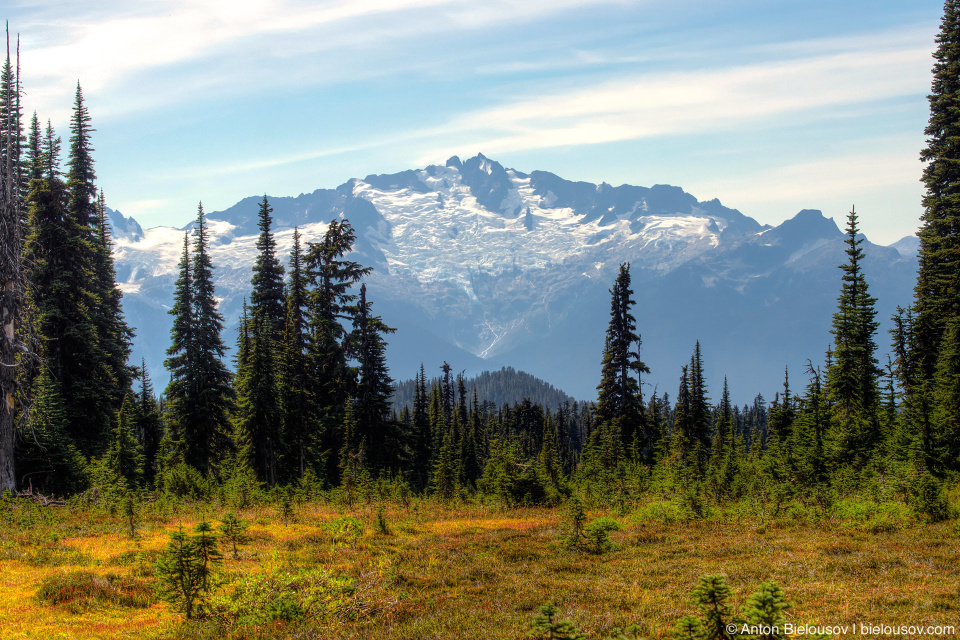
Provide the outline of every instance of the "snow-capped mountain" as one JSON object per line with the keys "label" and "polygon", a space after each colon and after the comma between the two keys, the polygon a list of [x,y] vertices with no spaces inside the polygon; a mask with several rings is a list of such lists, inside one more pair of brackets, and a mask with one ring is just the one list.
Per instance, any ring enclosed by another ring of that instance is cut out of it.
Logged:
{"label": "snow-capped mountain", "polygon": [[[462,163],[456,156],[441,166],[352,180],[331,191],[323,189],[295,197],[271,197],[278,248],[286,256],[291,248],[293,227],[298,226],[305,242],[319,240],[332,217],[347,217],[358,233],[354,258],[375,269],[367,281],[375,312],[399,331],[390,338],[389,360],[394,378],[411,378],[421,362],[432,372],[446,359],[457,370],[472,372],[508,365],[530,372],[581,398],[594,397],[609,307],[609,290],[621,262],[631,262],[638,326],[643,337],[642,357],[653,370],[647,381],[674,394],[681,368],[700,339],[715,396],[727,374],[735,399],[744,402],[759,391],[771,399],[789,365],[795,387],[802,387],[801,372],[806,359],[819,362],[830,343],[829,327],[840,285],[839,265],[845,260],[842,232],[818,211],[806,210],[777,227],[764,226],[715,200],[702,203],[676,186],[657,185],[650,188],[567,181],[551,173],[510,170],[481,154]],[[169,338],[169,308],[185,231],[163,227],[142,231],[134,220],[114,214],[116,262],[128,322],[137,328],[135,356],[144,356],[160,388],[167,381],[161,365]],[[256,252],[258,196],[245,199],[225,211],[209,213],[217,291],[229,327],[236,326]],[[916,272],[915,242],[906,238],[890,248],[866,243],[866,272],[882,320],[909,303]],[[236,334],[228,331],[224,340],[231,344]]]}

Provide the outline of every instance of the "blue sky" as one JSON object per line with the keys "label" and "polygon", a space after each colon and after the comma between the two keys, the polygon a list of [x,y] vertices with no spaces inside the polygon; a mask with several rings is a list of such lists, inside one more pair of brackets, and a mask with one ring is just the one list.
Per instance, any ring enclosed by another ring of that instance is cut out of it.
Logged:
{"label": "blue sky", "polygon": [[226,208],[247,195],[287,196],[336,186],[351,178],[443,163],[453,153],[465,158],[480,152],[520,171],[548,170],[569,179],[637,185],[675,184],[703,200],[715,198],[765,223],[777,224],[803,208],[816,208],[840,222],[855,203],[865,232],[874,242],[889,243],[915,231],[921,211],[920,161],[934,43],[943,3],[929,0],[764,1],[444,0],[376,0],[355,2],[75,0],[62,2],[13,0],[5,4],[11,32],[19,32],[27,111],[49,119],[66,140],[74,89],[79,79],[93,118],[98,177],[110,205],[148,225],[183,225],[194,217],[199,199],[208,211]]}

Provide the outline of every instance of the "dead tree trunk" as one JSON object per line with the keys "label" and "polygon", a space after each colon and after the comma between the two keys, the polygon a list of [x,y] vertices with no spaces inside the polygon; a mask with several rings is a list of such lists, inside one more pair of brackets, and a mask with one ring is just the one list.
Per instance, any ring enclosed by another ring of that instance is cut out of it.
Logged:
{"label": "dead tree trunk", "polygon": [[14,492],[16,488],[14,461],[14,449],[16,406],[17,371],[23,355],[18,339],[16,321],[21,305],[23,290],[23,279],[21,259],[23,236],[21,210],[21,170],[20,163],[21,139],[19,67],[19,50],[16,75],[12,73],[10,51],[9,30],[7,30],[6,85],[1,97],[4,117],[0,127],[0,138],[3,154],[0,164],[0,324],[2,328],[0,335],[0,492],[7,491]]}

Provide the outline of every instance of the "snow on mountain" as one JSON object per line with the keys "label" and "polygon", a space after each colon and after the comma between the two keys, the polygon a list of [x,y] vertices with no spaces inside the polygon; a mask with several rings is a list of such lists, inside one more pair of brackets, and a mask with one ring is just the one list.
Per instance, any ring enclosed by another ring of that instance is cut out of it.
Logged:
{"label": "snow on mountain", "polygon": [[[293,226],[299,226],[304,242],[318,241],[332,217],[347,217],[358,232],[354,258],[375,269],[367,283],[375,312],[397,329],[387,353],[395,378],[411,377],[422,360],[431,371],[447,359],[455,369],[473,372],[510,365],[538,376],[579,397],[594,396],[609,304],[609,290],[621,262],[631,262],[638,324],[644,340],[642,355],[653,370],[650,381],[673,393],[680,368],[700,339],[715,387],[726,373],[739,400],[760,390],[771,397],[786,364],[798,374],[805,358],[819,359],[829,343],[829,324],[839,286],[839,264],[844,260],[842,232],[818,211],[804,211],[776,228],[764,226],[715,200],[700,202],[677,187],[658,185],[652,188],[571,182],[547,172],[521,173],[480,155],[463,162],[454,156],[445,165],[351,180],[334,190],[321,190],[291,198],[271,198],[279,253],[289,254]],[[135,345],[162,387],[168,377],[162,372],[163,353],[169,341],[169,309],[185,230],[157,228],[144,232],[115,234],[115,253],[128,321],[138,329]],[[211,248],[222,312],[233,328],[249,290],[250,270],[255,258],[257,197],[250,197],[222,212],[210,212]],[[880,317],[908,302],[917,261],[897,248],[867,244],[867,275],[880,300]],[[223,338],[231,345],[236,335],[229,331]]]}

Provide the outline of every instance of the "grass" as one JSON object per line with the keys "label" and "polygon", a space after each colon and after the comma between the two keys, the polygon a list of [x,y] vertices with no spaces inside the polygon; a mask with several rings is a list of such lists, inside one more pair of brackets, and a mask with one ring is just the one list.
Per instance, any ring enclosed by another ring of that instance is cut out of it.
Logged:
{"label": "grass", "polygon": [[644,505],[625,515],[595,511],[588,516],[613,518],[621,529],[609,531],[612,547],[602,554],[569,550],[564,543],[565,509],[524,508],[505,511],[471,504],[449,506],[416,500],[412,507],[367,505],[349,509],[323,502],[297,505],[296,520],[284,519],[275,506],[265,505],[236,512],[249,526],[237,560],[227,552],[220,573],[219,612],[207,620],[186,624],[168,604],[158,604],[152,595],[153,567],[172,530],[206,519],[214,522],[230,509],[208,506],[144,506],[137,540],[130,539],[125,519],[85,508],[37,509],[26,503],[9,504],[0,524],[0,627],[2,638],[393,638],[523,638],[540,606],[551,600],[560,607],[560,615],[594,638],[605,638],[613,628],[637,624],[644,638],[667,638],[679,617],[695,612],[688,594],[702,574],[726,574],[737,610],[762,581],[776,581],[793,604],[787,620],[804,624],[960,625],[960,546],[955,522],[923,526],[901,511],[845,505],[837,517],[817,520],[796,510],[778,521],[761,520],[731,508],[703,521],[679,519],[666,505]]}

